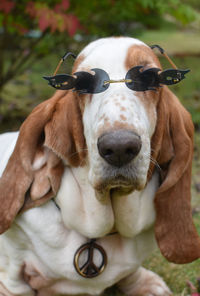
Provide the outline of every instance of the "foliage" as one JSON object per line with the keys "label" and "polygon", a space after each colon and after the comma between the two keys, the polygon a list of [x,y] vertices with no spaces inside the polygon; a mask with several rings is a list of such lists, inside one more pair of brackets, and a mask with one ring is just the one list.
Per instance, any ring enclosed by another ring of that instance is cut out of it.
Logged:
{"label": "foliage", "polygon": [[173,16],[183,24],[189,23],[200,16],[188,3],[182,3],[182,0],[171,0],[167,1],[159,0],[103,0],[99,1],[95,0],[78,0],[74,1],[66,0],[37,0],[33,1],[29,0],[1,0],[0,5],[0,89],[10,80],[20,74],[32,64],[36,59],[40,59],[50,52],[59,50],[60,45],[63,44],[68,48],[70,38],[79,30],[83,39],[87,36],[100,36],[122,34],[128,35],[130,31],[144,27],[159,28],[164,23],[163,16],[167,14]]}
{"label": "foliage", "polygon": [[[59,1],[55,0],[43,1],[35,1],[23,0],[19,1],[9,0],[1,0],[0,5],[0,84],[0,89],[10,80],[24,71],[36,58],[40,58],[45,55],[47,51],[51,51],[61,41],[59,38],[65,31],[65,36],[73,36],[76,32],[80,25],[77,17],[68,11],[70,4],[69,0],[65,0]],[[50,35],[58,37],[54,41],[44,45],[44,39],[48,42]]]}
{"label": "foliage", "polygon": [[44,1],[37,1],[23,0],[19,1],[9,0],[1,0],[0,7],[1,15],[0,24],[5,31],[11,33],[25,34],[29,32],[34,29],[39,29],[43,32],[48,29],[50,29],[51,33],[58,31],[62,32],[67,31],[71,37],[76,31],[76,30],[79,25],[78,19],[73,15],[66,11],[69,9],[70,4],[69,0],[65,0],[57,1],[53,0],[42,2]]}
{"label": "foliage", "polygon": [[183,3],[188,4],[197,9],[200,9],[200,1],[198,0],[183,0]]}
{"label": "foliage", "polygon": [[168,14],[174,17],[183,24],[188,24],[200,16],[189,4],[182,3],[182,0],[170,0],[166,1],[160,0],[108,0],[94,1],[76,0],[71,3],[71,9],[79,18],[80,22],[85,26],[90,33],[100,36],[107,34],[128,34],[129,30],[141,28],[141,24],[148,28],[160,28],[165,21],[164,15]]}

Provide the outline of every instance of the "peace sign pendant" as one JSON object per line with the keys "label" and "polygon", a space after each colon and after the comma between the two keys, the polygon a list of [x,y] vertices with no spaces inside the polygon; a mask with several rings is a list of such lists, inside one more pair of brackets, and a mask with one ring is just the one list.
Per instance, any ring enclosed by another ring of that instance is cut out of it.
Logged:
{"label": "peace sign pendant", "polygon": [[[92,239],[91,241],[87,243],[80,246],[76,252],[74,256],[74,265],[76,270],[78,274],[86,278],[92,278],[97,276],[101,274],[104,270],[107,264],[107,256],[105,250],[99,245],[95,243],[95,239]],[[98,251],[98,252],[101,256],[101,261],[99,266],[97,266],[94,262],[93,258],[94,254],[94,250]],[[85,252],[87,252],[87,259],[85,263],[81,266],[80,265],[80,256]]]}

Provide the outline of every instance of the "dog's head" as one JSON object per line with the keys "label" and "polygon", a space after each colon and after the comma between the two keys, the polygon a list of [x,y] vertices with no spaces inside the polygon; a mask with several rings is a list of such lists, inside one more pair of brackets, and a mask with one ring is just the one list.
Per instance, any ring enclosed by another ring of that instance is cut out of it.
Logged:
{"label": "dog's head", "polygon": [[[156,167],[160,170],[160,187],[155,198],[156,218],[155,232],[158,243],[163,254],[168,260],[179,263],[189,262],[200,257],[200,242],[192,221],[190,203],[190,191],[191,167],[193,144],[193,126],[189,115],[173,94],[165,87],[159,88],[155,91],[150,90],[137,92],[131,89],[124,83],[112,83],[103,93],[83,94],[71,91],[58,91],[51,99],[40,104],[30,115],[22,126],[16,146],[0,181],[0,199],[1,203],[0,218],[1,232],[5,231],[10,225],[20,209],[24,210],[41,204],[56,195],[59,188],[64,166],[88,166],[89,170],[88,179],[95,190],[97,198],[102,199],[105,194],[127,194],[134,190],[142,190],[150,179]],[[101,39],[90,44],[80,53],[74,65],[73,72],[82,71],[93,73],[92,69],[99,68],[107,72],[111,80],[118,80],[124,78],[131,67],[142,66],[144,70],[151,68],[161,68],[158,60],[150,48],[143,43],[135,39],[122,37]]]}
{"label": "dog's head", "polygon": [[[159,99],[159,92],[150,91],[142,92],[137,92],[128,88],[125,83],[112,83],[106,91],[96,94],[79,94],[79,101],[82,112],[84,131],[88,152],[88,161],[90,169],[89,174],[89,181],[96,190],[99,196],[104,195],[107,190],[129,192],[132,190],[142,190],[146,184],[151,155],[151,139],[156,127],[157,118],[157,114],[156,110]],[[151,49],[141,42],[131,38],[112,38],[110,39],[102,39],[90,44],[81,52],[75,65],[75,70],[92,72],[91,69],[96,68],[100,68],[107,72],[111,80],[118,80],[124,78],[129,70],[135,66],[142,66],[146,69],[155,67],[160,68],[159,62],[153,53]]]}

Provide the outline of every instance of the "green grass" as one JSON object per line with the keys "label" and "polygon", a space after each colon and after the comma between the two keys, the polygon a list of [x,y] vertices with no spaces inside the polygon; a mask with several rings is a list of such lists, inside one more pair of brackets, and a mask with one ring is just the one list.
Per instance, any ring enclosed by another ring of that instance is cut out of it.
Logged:
{"label": "green grass", "polygon": [[[36,104],[50,97],[55,92],[52,88],[48,86],[46,81],[41,76],[52,74],[59,60],[58,56],[50,54],[48,57],[41,61],[37,61],[31,68],[22,75],[8,84],[1,95],[3,100],[0,106],[0,112],[4,117],[1,124],[0,131],[11,130],[17,129],[23,120]],[[200,54],[200,39],[198,34],[169,31],[156,32],[152,31],[143,33],[138,37],[150,45],[158,44],[164,48],[170,55],[180,54],[184,54],[182,58],[173,57],[173,60],[179,68],[185,69],[190,68],[191,72],[187,74],[187,78],[178,85],[170,87],[177,95],[185,106],[192,114],[193,120],[198,128],[200,127],[200,85],[199,81],[200,73],[200,66],[199,59],[196,55]],[[190,264],[180,265],[173,264],[168,262],[161,256],[158,250],[145,262],[144,266],[156,272],[162,276],[176,296],[186,296],[189,292],[186,285],[186,280],[190,280],[195,284],[196,278],[200,276],[200,259]],[[195,139],[195,152],[193,166],[192,201],[193,208],[195,209],[193,217],[200,235],[200,192],[197,191],[198,183],[200,188],[200,133],[197,129]],[[106,296],[123,296],[116,288],[110,288],[105,293]],[[165,59],[161,58],[161,63],[165,69],[171,67]],[[66,66],[64,66],[62,71],[66,72]],[[185,54],[190,54],[193,56],[185,56]],[[70,72],[70,64],[67,71]]]}
{"label": "green grass", "polygon": [[196,261],[189,264],[181,265],[179,265],[167,262],[160,254],[157,250],[144,265],[146,267],[157,273],[163,278],[170,288],[173,293],[174,296],[188,295],[189,294],[189,290],[186,284],[187,280],[191,281],[195,286],[196,284],[196,278],[200,276],[200,260],[196,260]]}

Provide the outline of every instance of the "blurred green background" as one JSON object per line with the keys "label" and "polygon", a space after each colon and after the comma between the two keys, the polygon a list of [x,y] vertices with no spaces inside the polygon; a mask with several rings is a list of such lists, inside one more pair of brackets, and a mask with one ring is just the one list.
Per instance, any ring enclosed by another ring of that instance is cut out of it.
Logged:
{"label": "blurred green background", "polygon": [[[149,45],[158,44],[163,47],[179,68],[191,70],[186,79],[180,83],[171,87],[184,105],[191,112],[195,128],[195,149],[193,169],[192,201],[193,207],[193,217],[200,235],[200,85],[199,81],[200,73],[200,0],[194,0],[81,0],[38,0],[34,1],[24,0],[0,0],[0,132],[17,130],[24,119],[38,103],[47,99],[55,92],[41,76],[51,75],[60,59],[67,50],[78,54],[83,47],[91,41],[101,37],[121,35],[134,37],[140,39]],[[175,295],[191,295],[186,283],[189,279],[197,287],[196,279],[200,276],[200,260],[184,265],[177,265],[167,262],[157,251],[146,261],[145,266],[159,273],[169,285]],[[70,73],[73,64],[69,61],[62,65],[60,72]],[[122,295],[113,287],[104,293],[106,295]],[[160,57],[162,65],[167,68],[171,67],[166,60]]]}

